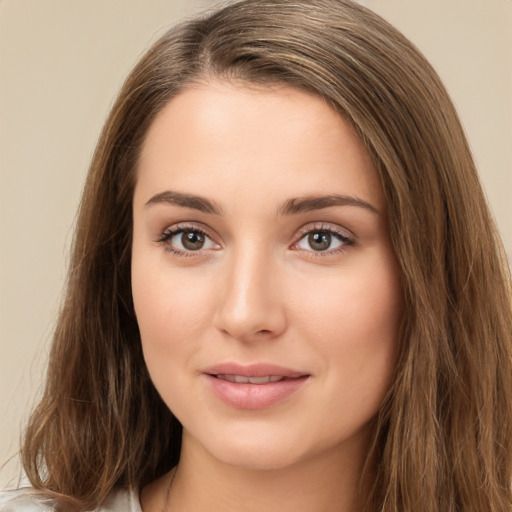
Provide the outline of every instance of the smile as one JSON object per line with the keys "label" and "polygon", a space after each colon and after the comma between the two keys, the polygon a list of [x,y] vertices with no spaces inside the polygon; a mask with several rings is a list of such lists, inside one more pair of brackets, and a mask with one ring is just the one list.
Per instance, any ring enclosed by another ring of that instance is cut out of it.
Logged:
{"label": "smile", "polygon": [[242,365],[234,363],[225,363],[205,369],[202,373],[213,395],[231,408],[251,410],[263,409],[282,402],[301,389],[311,376],[310,374],[271,364],[261,364]]}
{"label": "smile", "polygon": [[221,374],[213,376],[219,379],[224,380],[231,382],[238,383],[264,384],[281,381],[287,377],[281,376],[264,376],[262,377],[250,376],[234,375],[224,374]]}

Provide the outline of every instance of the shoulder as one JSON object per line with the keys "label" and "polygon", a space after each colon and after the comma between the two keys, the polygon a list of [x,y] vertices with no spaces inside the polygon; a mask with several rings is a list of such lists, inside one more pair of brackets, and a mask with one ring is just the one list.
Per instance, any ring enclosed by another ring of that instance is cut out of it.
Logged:
{"label": "shoulder", "polygon": [[55,501],[39,492],[29,487],[13,490],[0,492],[0,512],[53,512],[55,509]]}
{"label": "shoulder", "polygon": [[138,493],[124,489],[119,489],[114,491],[113,491],[103,506],[97,512],[143,512],[140,505]]}
{"label": "shoulder", "polygon": [[[43,494],[31,488],[27,487],[9,491],[4,491],[0,492],[0,512],[57,512],[62,509],[54,499],[49,498]],[[138,494],[136,492],[120,489],[112,492],[102,507],[93,512],[142,512],[139,502]]]}

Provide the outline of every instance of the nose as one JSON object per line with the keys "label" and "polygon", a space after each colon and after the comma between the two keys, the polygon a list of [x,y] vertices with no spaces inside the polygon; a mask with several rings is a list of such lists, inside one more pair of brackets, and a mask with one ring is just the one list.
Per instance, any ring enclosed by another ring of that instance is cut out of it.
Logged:
{"label": "nose", "polygon": [[238,254],[234,254],[230,261],[226,261],[226,268],[215,317],[215,322],[217,329],[237,340],[248,342],[259,340],[276,338],[286,330],[287,322],[285,305],[282,299],[283,292],[277,266],[271,257],[263,255],[259,251],[246,248]]}

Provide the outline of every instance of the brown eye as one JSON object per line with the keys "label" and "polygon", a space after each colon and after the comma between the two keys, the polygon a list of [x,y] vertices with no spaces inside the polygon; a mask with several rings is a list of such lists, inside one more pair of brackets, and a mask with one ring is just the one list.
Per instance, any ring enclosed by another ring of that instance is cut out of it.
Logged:
{"label": "brown eye", "polygon": [[199,252],[205,250],[217,250],[221,247],[213,241],[208,235],[201,230],[190,227],[182,227],[177,226],[174,228],[170,228],[164,232],[158,240],[169,252],[179,255],[184,255],[188,253]]}
{"label": "brown eye", "polygon": [[334,230],[323,228],[319,229],[318,228],[305,232],[298,242],[295,247],[301,250],[305,251],[330,254],[338,249],[342,249],[353,244],[352,239]]}
{"label": "brown eye", "polygon": [[308,238],[308,243],[311,248],[315,251],[324,251],[329,249],[331,245],[332,235],[327,232],[315,232],[309,234],[307,238]]}
{"label": "brown eye", "polygon": [[202,249],[205,243],[205,237],[202,233],[195,231],[186,231],[181,234],[181,243],[183,247],[187,250],[194,251]]}

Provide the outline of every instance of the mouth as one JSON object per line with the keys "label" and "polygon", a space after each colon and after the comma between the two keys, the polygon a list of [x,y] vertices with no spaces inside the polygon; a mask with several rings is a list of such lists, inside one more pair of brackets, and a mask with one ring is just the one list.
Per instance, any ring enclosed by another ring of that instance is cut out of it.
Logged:
{"label": "mouth", "polygon": [[263,384],[270,382],[274,382],[285,379],[291,379],[305,376],[310,374],[286,367],[268,363],[260,363],[242,364],[230,362],[215,365],[204,369],[202,373],[210,375],[213,377],[232,382]]}
{"label": "mouth", "polygon": [[264,376],[260,377],[252,376],[234,375],[226,374],[219,374],[217,375],[211,375],[212,377],[230,382],[237,383],[263,384],[278,382],[287,379],[287,377],[279,376]]}
{"label": "mouth", "polygon": [[254,364],[246,366],[232,363],[227,363],[206,369],[202,372],[215,396],[229,406],[238,409],[247,409],[252,410],[263,409],[284,401],[301,389],[311,375],[306,373],[279,366],[266,364]]}

